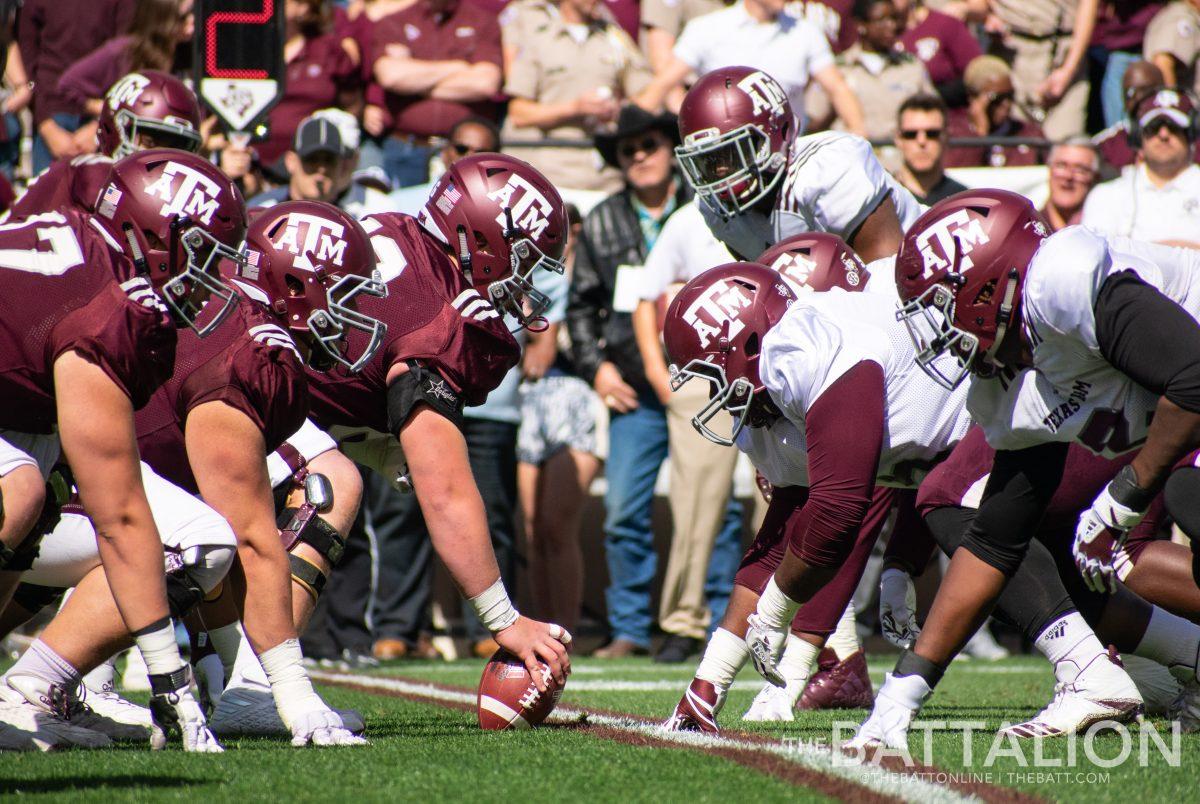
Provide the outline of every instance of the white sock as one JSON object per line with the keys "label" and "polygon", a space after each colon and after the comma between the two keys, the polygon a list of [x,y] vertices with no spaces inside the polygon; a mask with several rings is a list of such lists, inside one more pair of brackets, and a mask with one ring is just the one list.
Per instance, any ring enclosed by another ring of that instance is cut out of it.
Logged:
{"label": "white sock", "polygon": [[774,575],[769,580],[757,604],[756,612],[765,626],[776,629],[782,629],[789,628],[801,604],[793,600],[784,593],[777,584]]}
{"label": "white sock", "polygon": [[749,652],[744,639],[719,626],[714,632],[707,645],[695,676],[700,679],[710,682],[722,692],[727,691],[738,673],[749,658]]}
{"label": "white sock", "polygon": [[150,675],[160,675],[173,673],[182,667],[183,663],[176,640],[174,625],[168,616],[162,626],[149,631],[144,631],[134,637]]}
{"label": "white sock", "polygon": [[1106,652],[1105,647],[1101,644],[1091,628],[1078,612],[1071,612],[1056,620],[1039,635],[1033,644],[1054,666],[1057,680],[1061,682],[1072,682],[1081,670],[1096,656]]}
{"label": "white sock", "polygon": [[786,681],[784,690],[790,697],[793,704],[800,698],[814,669],[820,648],[789,632],[783,654],[777,668]]}
{"label": "white sock", "polygon": [[91,690],[98,691],[115,691],[115,671],[116,655],[114,655],[88,673],[83,678],[84,686]]}
{"label": "white sock", "polygon": [[1197,664],[1200,651],[1200,626],[1155,606],[1145,632],[1133,653],[1157,662],[1167,667],[1177,679],[1190,680],[1197,678]]}
{"label": "white sock", "polygon": [[239,629],[239,644],[234,665],[227,686],[256,687],[262,690],[268,689],[271,685],[260,661],[262,657],[256,656],[243,631]]}
{"label": "white sock", "polygon": [[52,685],[57,685],[69,691],[76,690],[81,677],[79,671],[38,637],[30,645],[8,672],[6,676],[31,676],[42,680]]}
{"label": "white sock", "polygon": [[219,657],[223,667],[225,679],[232,679],[235,665],[240,655],[240,647],[244,642],[249,652],[249,645],[245,641],[244,633],[239,622],[235,622],[208,631],[208,636],[216,653]]}
{"label": "white sock", "polygon": [[839,661],[844,661],[850,656],[862,648],[858,637],[854,607],[852,601],[847,606],[838,622],[835,630],[827,640],[826,646],[834,651]]}

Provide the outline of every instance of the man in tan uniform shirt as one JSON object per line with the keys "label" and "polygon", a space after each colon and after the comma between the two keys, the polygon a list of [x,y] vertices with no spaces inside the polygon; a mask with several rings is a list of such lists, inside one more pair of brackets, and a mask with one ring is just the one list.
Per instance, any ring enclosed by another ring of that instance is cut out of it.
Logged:
{"label": "man in tan uniform shirt", "polygon": [[1197,60],[1200,55],[1200,2],[1196,0],[1177,0],[1164,8],[1153,18],[1146,31],[1143,43],[1143,57],[1158,67],[1163,73],[1165,85],[1191,88],[1193,92],[1200,91],[1200,70],[1196,69]]}
{"label": "man in tan uniform shirt", "polygon": [[1017,98],[1017,115],[1038,122],[1049,139],[1057,140],[1084,133],[1089,86],[1081,63],[1059,101],[1044,109],[1039,88],[1052,72],[1063,64],[1070,52],[1078,0],[989,0],[990,12],[1006,26],[1002,45],[1011,52],[1012,78]]}
{"label": "man in tan uniform shirt", "polygon": [[[647,60],[622,28],[602,16],[604,6],[597,0],[525,0],[514,6],[503,28],[506,51],[513,53],[504,90],[511,98],[505,132],[509,140],[575,139],[590,140],[596,129],[614,121],[622,101],[635,98],[652,80]],[[558,187],[613,192],[623,186],[618,171],[603,164],[594,148],[547,147],[511,147],[510,152],[536,166]]]}

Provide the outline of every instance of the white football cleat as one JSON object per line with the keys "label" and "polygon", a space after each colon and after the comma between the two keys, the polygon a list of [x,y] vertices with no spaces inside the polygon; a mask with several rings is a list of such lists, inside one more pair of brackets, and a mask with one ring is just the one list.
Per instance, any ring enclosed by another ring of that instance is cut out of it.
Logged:
{"label": "white football cleat", "polygon": [[861,749],[880,746],[903,751],[908,751],[908,733],[919,706],[910,706],[906,701],[924,701],[933,692],[925,680],[917,675],[897,676],[887,672],[883,685],[876,696],[873,708],[869,716],[860,726],[855,736],[845,744],[848,748]]}
{"label": "white football cleat", "polygon": [[85,748],[100,748],[112,746],[112,740],[105,734],[74,724],[50,711],[50,698],[45,704],[31,701],[22,693],[9,684],[7,678],[0,681],[0,720],[7,726],[6,730],[13,739],[19,742],[19,735],[12,734],[13,730],[22,731],[31,735],[32,746],[41,750],[47,750],[76,747]]}
{"label": "white football cleat", "polygon": [[115,741],[137,742],[150,739],[150,732],[148,724],[134,724],[111,718],[93,709],[89,704],[85,704],[76,694],[36,676],[26,675],[8,675],[5,680],[9,687],[20,694],[31,704],[40,707],[50,714],[74,726],[102,734]]}
{"label": "white football cleat", "polygon": [[[1184,688],[1183,684],[1164,666],[1153,660],[1130,654],[1121,654],[1121,660],[1127,673],[1135,684],[1144,702],[1146,715],[1170,715]],[[1195,690],[1200,694],[1200,686]],[[1184,684],[1189,679],[1183,678]],[[1189,670],[1188,675],[1194,676]]]}
{"label": "white football cleat", "polygon": [[1056,683],[1054,696],[1050,703],[1031,720],[1001,729],[999,733],[1025,738],[1051,737],[1084,732],[1090,725],[1107,720],[1120,723],[1132,721],[1141,715],[1144,703],[1137,687],[1115,657],[1102,652],[1081,669],[1073,681]]}
{"label": "white football cleat", "polygon": [[80,688],[80,699],[96,714],[107,718],[112,721],[133,726],[140,726],[148,731],[152,726],[152,717],[149,709],[126,700],[117,693],[111,683],[96,688],[89,685],[85,679]]}
{"label": "white football cleat", "polygon": [[986,621],[966,644],[959,655],[963,658],[970,658],[985,661],[997,661],[1010,657],[1010,652],[996,641],[990,630]]}
{"label": "white football cleat", "polygon": [[804,678],[799,684],[792,682],[782,689],[766,682],[742,717],[744,721],[758,722],[790,722],[794,720],[794,711],[796,702],[804,689],[808,678]]}
{"label": "white football cleat", "polygon": [[[292,731],[285,725],[277,710],[274,699],[269,689],[235,683],[225,688],[208,721],[209,727],[218,737],[261,736],[293,737]],[[366,727],[362,717],[356,710],[334,709],[341,716],[345,729],[355,735],[361,734]]]}

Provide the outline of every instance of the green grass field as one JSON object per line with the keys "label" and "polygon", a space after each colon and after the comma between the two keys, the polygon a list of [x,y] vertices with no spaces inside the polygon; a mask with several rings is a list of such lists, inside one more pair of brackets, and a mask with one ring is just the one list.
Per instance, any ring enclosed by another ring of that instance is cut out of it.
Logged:
{"label": "green grass field", "polygon": [[[857,722],[865,712],[803,714],[789,724],[750,724],[739,720],[759,684],[751,669],[738,679],[721,718],[724,728],[736,731],[727,741],[695,740],[663,745],[648,727],[615,717],[615,712],[657,721],[669,714],[693,667],[665,668],[643,661],[602,662],[578,659],[555,722],[531,732],[484,733],[478,730],[463,693],[430,691],[451,701],[419,700],[427,683],[473,691],[483,662],[397,664],[356,678],[359,684],[392,687],[369,693],[327,684],[322,687],[333,705],[359,708],[366,715],[371,746],[363,749],[294,749],[279,740],[230,740],[223,756],[187,756],[175,749],[161,754],[129,746],[106,751],[0,755],[0,795],[79,801],[212,800],[261,801],[503,800],[704,801],[807,801],[825,798],[904,798],[912,800],[958,800],[973,792],[988,800],[1005,800],[1016,790],[1038,799],[1087,802],[1196,801],[1193,769],[1200,767],[1200,737],[1183,736],[1177,768],[1152,748],[1146,766],[1140,766],[1137,733],[1130,738],[1130,757],[1113,767],[1098,767],[1089,760],[1083,739],[1076,743],[1072,762],[1066,740],[1046,741],[1037,756],[1031,743],[987,761],[997,725],[1030,716],[1053,694],[1053,679],[1044,662],[1021,657],[997,663],[960,662],[953,667],[922,714],[923,721],[980,720],[988,726],[971,736],[972,764],[964,765],[963,738],[959,732],[932,731],[932,764],[944,774],[913,782],[874,768],[830,767],[827,751],[799,749],[800,742],[829,744],[833,721]],[[1108,734],[1086,743],[1100,761],[1121,755],[1122,737]],[[870,665],[877,685],[889,663],[882,657]],[[1170,742],[1167,723],[1152,719],[1151,723]],[[580,724],[579,711],[605,712]],[[914,736],[911,746],[920,759],[923,738]]]}

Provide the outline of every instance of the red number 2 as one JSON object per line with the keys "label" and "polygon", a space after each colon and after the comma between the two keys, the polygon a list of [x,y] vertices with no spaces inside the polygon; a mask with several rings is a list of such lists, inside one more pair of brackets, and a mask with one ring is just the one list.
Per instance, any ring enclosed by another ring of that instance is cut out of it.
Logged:
{"label": "red number 2", "polygon": [[205,67],[207,77],[216,78],[249,79],[265,79],[269,76],[266,70],[234,69],[221,68],[217,66],[217,26],[223,24],[250,25],[261,25],[270,21],[273,16],[274,0],[262,0],[261,12],[219,12],[210,15],[205,22],[205,42],[206,46]]}

